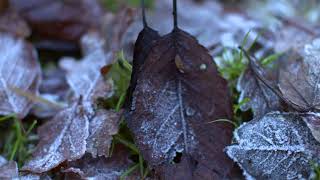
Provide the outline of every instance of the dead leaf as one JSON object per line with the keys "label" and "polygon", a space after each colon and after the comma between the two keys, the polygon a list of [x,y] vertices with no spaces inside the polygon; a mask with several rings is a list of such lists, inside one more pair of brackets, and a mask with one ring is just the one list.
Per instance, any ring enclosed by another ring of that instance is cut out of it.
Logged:
{"label": "dead leaf", "polygon": [[[260,117],[267,113],[272,111],[275,110],[280,110],[281,108],[281,103],[280,99],[277,95],[258,79],[253,71],[254,71],[251,66],[248,66],[247,70],[241,75],[238,81],[237,88],[237,89],[240,93],[240,96],[238,100],[239,102],[240,103],[245,101],[245,99],[249,99],[249,102],[246,103],[240,106],[241,110],[246,111],[250,109],[251,108],[253,112],[254,116],[256,116]],[[268,71],[269,74],[265,73],[264,72],[264,77],[269,77],[267,76],[274,78],[271,80],[270,78],[270,81],[275,81],[277,77],[272,77],[276,75],[277,74],[272,71]]]}
{"label": "dead leaf", "polygon": [[46,172],[56,167],[61,163],[65,161],[69,161],[76,160],[80,158],[85,154],[86,148],[86,140],[89,135],[89,120],[86,114],[85,109],[81,103],[82,102],[75,102],[71,107],[64,110],[57,114],[53,119],[49,121],[38,129],[38,133],[40,141],[33,155],[33,159],[32,159],[23,166],[22,170],[29,171],[35,173],[41,173]]}
{"label": "dead leaf", "polygon": [[31,25],[34,32],[40,36],[46,39],[53,39],[58,40],[71,41],[77,43],[83,34],[87,32],[90,28],[99,28],[100,19],[103,15],[103,11],[98,1],[96,0],[68,0],[64,1],[46,0],[32,0],[26,1],[14,0],[10,0],[11,7],[18,11]]}
{"label": "dead leaf", "polygon": [[8,10],[2,11],[0,9],[0,31],[8,32],[23,38],[30,36],[31,32],[31,30],[28,25],[22,17],[16,12],[11,9],[6,9]]}
{"label": "dead leaf", "polygon": [[111,144],[112,140],[112,136],[118,133],[118,131],[120,120],[120,113],[117,113],[112,111],[102,110],[98,110],[96,113],[95,117],[90,120],[89,129],[89,136],[87,140],[87,149],[86,151],[91,154],[94,158],[102,156],[108,157],[109,155],[109,151]]}
{"label": "dead leaf", "polygon": [[[67,169],[62,172],[67,174],[66,176],[71,178],[72,177],[75,179],[99,179],[118,180],[123,173],[130,168],[134,164],[129,158],[130,154],[123,149],[115,148],[118,149],[114,153],[112,157],[108,158],[102,157],[97,158],[93,158],[89,155],[85,155],[82,159],[78,160],[79,161],[70,162]],[[131,179],[140,179],[138,176]]]}
{"label": "dead leaf", "polygon": [[308,113],[302,116],[302,117],[305,122],[311,131],[315,139],[319,142],[320,142],[320,114],[318,113]]}
{"label": "dead leaf", "polygon": [[[126,119],[144,158],[151,167],[157,168],[169,165],[179,153],[190,156],[195,163],[188,165],[193,168],[191,174],[196,177],[200,175],[209,176],[213,178],[217,178],[227,177],[233,165],[226,156],[223,151],[224,147],[230,143],[232,134],[232,126],[226,123],[216,124],[209,124],[210,121],[222,118],[231,118],[232,114],[231,103],[227,87],[227,83],[223,78],[219,76],[216,66],[208,52],[203,46],[199,45],[196,39],[187,33],[176,27],[171,33],[161,38],[154,44],[141,69],[133,96],[131,110]],[[187,178],[189,173],[185,173],[183,178]],[[183,162],[177,165],[184,166]]]}
{"label": "dead leaf", "polygon": [[127,107],[131,107],[132,97],[134,91],[138,80],[142,65],[143,65],[152,47],[152,44],[159,39],[160,39],[160,36],[157,31],[154,30],[147,25],[147,21],[146,20],[144,6],[142,10],[143,14],[143,21],[144,27],[142,31],[139,34],[135,44],[133,58],[132,72],[130,81],[130,85],[127,92],[127,100],[126,105]]}
{"label": "dead leaf", "polygon": [[319,103],[320,99],[319,86],[320,80],[319,76],[320,72],[319,66],[320,68],[319,54],[320,50],[319,46],[320,40],[314,40],[312,44],[305,46],[305,53],[303,61],[297,61],[294,63],[289,64],[280,71],[279,80],[279,88],[284,98],[288,100],[290,104],[297,110],[306,112],[311,111],[317,111],[320,109],[320,105]]}
{"label": "dead leaf", "polygon": [[0,179],[8,180],[16,178],[20,177],[19,176],[18,167],[16,162],[12,161],[7,162],[5,159],[0,156]]}
{"label": "dead leaf", "polygon": [[0,33],[0,52],[1,56],[0,61],[0,84],[1,88],[0,93],[0,114],[5,115],[12,114],[16,114],[22,118],[26,116],[34,103],[26,97],[22,96],[14,91],[14,89],[18,89],[21,91],[26,92],[33,95],[37,95],[41,80],[41,71],[36,52],[32,45],[28,43],[21,39],[13,37],[13,36],[7,33]]}
{"label": "dead leaf", "polygon": [[83,37],[81,41],[82,43],[82,48],[85,55],[81,61],[77,61],[76,59],[72,58],[63,58],[60,62],[60,67],[67,72],[66,78],[69,85],[74,93],[74,97],[78,98],[82,96],[84,102],[89,102],[89,104],[93,105],[95,100],[99,97],[110,97],[113,93],[113,88],[111,83],[107,83],[103,78],[99,70],[104,66],[112,63],[113,54],[109,52],[106,52],[105,45],[105,40],[96,32],[90,32]]}
{"label": "dead leaf", "polygon": [[305,123],[302,120],[299,114],[293,113],[287,113],[273,112],[267,114],[260,119],[258,118],[240,126],[235,132],[236,144],[228,147],[227,152],[230,158],[237,162],[244,171],[244,175],[249,179],[308,179],[308,178],[313,170],[311,162],[320,162],[319,156],[318,156],[320,145],[313,137]]}

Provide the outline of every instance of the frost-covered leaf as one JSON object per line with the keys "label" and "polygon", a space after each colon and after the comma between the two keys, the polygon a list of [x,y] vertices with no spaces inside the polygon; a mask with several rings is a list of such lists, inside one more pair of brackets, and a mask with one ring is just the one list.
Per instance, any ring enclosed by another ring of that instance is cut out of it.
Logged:
{"label": "frost-covered leaf", "polygon": [[312,171],[312,162],[320,162],[319,153],[320,144],[314,139],[311,133],[299,114],[291,113],[270,112],[260,119],[256,119],[239,127],[235,132],[236,144],[228,147],[227,150],[228,155],[236,162],[237,162],[244,171],[244,175],[249,179],[251,178],[264,179],[299,179],[303,178],[307,179]]}
{"label": "frost-covered leaf", "polygon": [[89,121],[84,108],[81,102],[77,102],[70,107],[62,111],[56,115],[53,119],[49,121],[38,129],[38,133],[40,140],[36,150],[33,155],[33,157],[30,161],[26,163],[22,169],[36,173],[42,173],[50,170],[56,167],[61,163],[65,161],[69,161],[76,160],[80,158],[85,154],[86,148],[86,140],[89,135]]}
{"label": "frost-covered leaf", "polygon": [[34,95],[38,95],[38,89],[40,84],[41,74],[40,66],[35,49],[29,44],[22,39],[16,38],[11,35],[7,33],[0,33],[0,114],[5,115],[12,114],[14,113],[18,115],[23,118],[28,113],[34,103],[28,98],[23,96],[16,91],[19,90],[19,92],[26,92]]}
{"label": "frost-covered leaf", "polygon": [[7,162],[5,159],[0,156],[0,179],[8,180],[16,178],[18,178],[19,175],[17,163],[13,161],[11,161]]}
{"label": "frost-covered leaf", "polygon": [[296,109],[300,111],[316,111],[320,110],[320,94],[319,90],[320,84],[320,60],[319,56],[320,48],[319,49],[320,40],[318,39],[313,41],[313,43],[305,46],[305,52],[303,61],[298,61],[289,64],[282,68],[280,72],[279,79],[279,88],[284,98],[286,98],[292,106]]}
{"label": "frost-covered leaf", "polygon": [[318,113],[308,113],[302,116],[303,120],[304,120],[311,131],[315,139],[319,142],[320,142],[320,114]]}
{"label": "frost-covered leaf", "polygon": [[118,129],[120,121],[120,113],[118,113],[111,111],[102,110],[98,110],[96,114],[95,113],[95,117],[90,120],[89,129],[89,136],[87,140],[87,150],[85,150],[89,153],[95,158],[98,156],[106,156],[106,158],[109,154],[109,151],[112,140],[112,136],[118,133]]}
{"label": "frost-covered leaf", "polygon": [[157,169],[162,166],[168,166],[179,153],[189,157],[194,160],[177,163],[177,170],[187,162],[192,171],[185,174],[186,178],[190,173],[195,177],[203,175],[215,178],[224,177],[228,176],[233,166],[223,151],[224,147],[230,143],[232,134],[232,126],[226,123],[208,124],[213,120],[232,117],[231,103],[227,88],[227,83],[223,78],[219,76],[216,66],[208,52],[203,46],[199,45],[196,39],[187,33],[176,27],[173,32],[159,39],[153,46],[142,67],[138,78],[136,87],[133,93],[132,105],[126,117],[129,127],[132,131],[138,146],[149,165]]}
{"label": "frost-covered leaf", "polygon": [[85,56],[82,60],[78,61],[73,58],[64,58],[60,61],[60,65],[67,73],[66,77],[68,83],[75,95],[75,99],[81,97],[82,95],[83,101],[92,103],[99,97],[107,97],[112,95],[112,88],[111,84],[104,81],[103,77],[100,72],[100,69],[104,66],[110,64],[112,61],[112,53],[106,52],[105,47],[105,40],[96,32],[92,32],[85,35],[81,40],[82,44],[82,48]]}
{"label": "frost-covered leaf", "polygon": [[[260,117],[267,113],[272,111],[275,110],[280,110],[281,108],[281,103],[279,97],[273,92],[264,84],[258,79],[254,73],[252,68],[249,66],[246,71],[242,74],[238,81],[237,88],[237,89],[240,93],[239,102],[244,102],[244,100],[248,98],[249,100],[250,101],[240,106],[241,110],[246,111],[250,109],[251,108],[254,114],[254,116],[258,116]],[[274,80],[276,78],[272,76],[275,76],[274,72],[272,73],[268,73],[270,74],[265,73],[265,76],[271,76]]]}
{"label": "frost-covered leaf", "polygon": [[[70,161],[68,169],[62,171],[66,173],[68,178],[72,178],[77,179],[81,178],[84,179],[99,179],[118,180],[122,174],[132,166],[133,162],[129,158],[130,154],[127,151],[117,148],[112,157],[108,158],[102,157],[97,158],[93,158],[89,155],[86,155],[81,159],[77,161],[71,162]],[[131,179],[140,179],[138,176]]]}

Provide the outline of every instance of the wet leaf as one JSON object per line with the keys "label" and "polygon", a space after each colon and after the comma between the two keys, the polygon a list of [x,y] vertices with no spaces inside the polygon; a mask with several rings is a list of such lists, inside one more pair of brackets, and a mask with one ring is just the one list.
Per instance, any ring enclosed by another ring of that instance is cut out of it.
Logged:
{"label": "wet leaf", "polygon": [[20,94],[15,90],[19,90],[19,92],[26,92],[33,95],[37,95],[40,83],[41,77],[41,71],[36,52],[32,45],[29,44],[22,39],[16,38],[11,35],[7,33],[0,33],[0,55],[1,53],[0,62],[0,114],[4,115],[15,114],[22,118],[27,115],[33,104],[31,100],[26,97]]}
{"label": "wet leaf", "polygon": [[68,0],[64,1],[46,0],[29,0],[31,1],[10,0],[10,5],[16,10],[31,24],[33,31],[41,37],[46,39],[50,39],[70,41],[78,42],[82,35],[92,28],[98,28],[100,19],[103,15],[103,11],[98,1],[96,0]]}
{"label": "wet leaf", "polygon": [[0,179],[9,179],[7,180],[11,179],[18,178],[19,175],[17,163],[13,161],[11,161],[7,162],[4,158],[0,156]]}
{"label": "wet leaf", "polygon": [[319,45],[320,41],[315,39],[312,44],[305,46],[305,52],[304,59],[287,65],[280,71],[279,80],[279,88],[283,96],[296,110],[301,111],[318,111],[320,108],[319,100],[320,101],[319,85],[320,81],[320,76]]}
{"label": "wet leaf", "polygon": [[267,114],[260,119],[258,118],[239,127],[235,132],[235,137],[237,144],[228,147],[227,152],[230,158],[237,162],[244,171],[244,175],[249,179],[251,178],[266,179],[297,179],[308,178],[313,170],[311,162],[320,162],[318,154],[320,145],[313,137],[305,123],[303,121],[299,114],[291,113],[285,113],[273,112]]}
{"label": "wet leaf", "polygon": [[[68,169],[67,169],[62,172],[67,173],[67,177],[71,178],[72,177],[76,179],[78,178],[87,179],[106,179],[115,180],[119,179],[122,174],[129,168],[133,165],[133,163],[129,158],[130,154],[127,151],[123,150],[117,148],[117,150],[113,156],[109,158],[101,157],[97,158],[93,158],[89,155],[86,155],[81,159],[77,161],[71,162],[70,161]],[[139,176],[134,178],[139,179]]]}
{"label": "wet leaf", "polygon": [[[141,69],[133,96],[130,111],[126,118],[129,126],[134,135],[137,144],[145,159],[151,167],[158,168],[165,167],[172,163],[175,157],[182,153],[183,156],[189,156],[191,160],[186,162],[178,163],[177,166],[185,166],[185,163],[194,162],[187,165],[193,170],[191,172],[183,174],[185,176],[179,178],[190,178],[189,173],[195,177],[206,176],[217,178],[227,177],[233,166],[224,153],[223,150],[226,145],[230,143],[232,134],[232,125],[225,123],[211,125],[209,122],[216,119],[232,117],[231,101],[228,93],[226,81],[218,74],[216,66],[208,52],[203,46],[199,45],[196,39],[187,33],[176,27],[173,32],[161,38],[154,44]],[[173,173],[179,173],[174,170]]]}
{"label": "wet leaf", "polygon": [[50,170],[56,167],[61,163],[65,161],[69,161],[76,160],[80,158],[85,154],[86,148],[86,140],[89,135],[89,121],[84,108],[81,102],[77,102],[70,107],[62,111],[56,115],[53,119],[49,121],[38,129],[38,133],[40,140],[36,150],[33,155],[33,157],[30,161],[25,164],[22,170],[30,171],[36,173],[42,173]]}
{"label": "wet leaf", "polygon": [[111,111],[102,110],[98,110],[95,115],[95,117],[90,120],[89,129],[89,136],[87,140],[87,152],[91,153],[91,155],[95,158],[98,156],[103,156],[108,157],[111,144],[112,140],[112,136],[118,133],[118,129],[120,121],[120,113],[118,113]]}

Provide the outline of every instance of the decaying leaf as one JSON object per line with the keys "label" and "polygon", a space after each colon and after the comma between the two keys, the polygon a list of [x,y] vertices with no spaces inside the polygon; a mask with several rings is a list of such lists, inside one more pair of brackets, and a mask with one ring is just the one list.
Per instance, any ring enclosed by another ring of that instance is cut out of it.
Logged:
{"label": "decaying leaf", "polygon": [[[184,156],[189,156],[192,161],[183,161],[176,166],[183,166],[190,162],[191,172],[183,174],[182,178],[190,178],[189,174],[195,177],[205,176],[213,178],[220,178],[227,177],[233,165],[228,159],[223,150],[226,145],[230,143],[232,134],[232,126],[226,123],[212,124],[208,124],[213,120],[232,117],[231,103],[227,88],[227,82],[218,74],[217,69],[211,57],[203,46],[199,45],[196,39],[187,33],[175,26],[173,32],[161,38],[155,43],[147,57],[141,69],[133,96],[130,112],[127,116],[128,125],[133,133],[137,144],[146,161],[153,167],[156,168],[169,165],[180,152]],[[178,173],[176,170],[172,173]]]}
{"label": "decaying leaf", "polygon": [[[82,159],[78,160],[79,161],[70,162],[67,169],[62,172],[67,173],[66,177],[72,179],[85,179],[99,179],[118,180],[123,173],[130,168],[134,164],[129,158],[130,154],[127,151],[117,148],[117,150],[113,156],[109,158],[102,157],[98,158],[93,158],[89,155],[85,155]],[[138,176],[131,179],[140,179]]]}
{"label": "decaying leaf", "polygon": [[[247,97],[250,101],[240,106],[241,110],[246,111],[250,109],[251,108],[253,112],[254,116],[258,116],[260,117],[267,113],[272,111],[275,110],[280,110],[281,108],[281,103],[279,97],[271,90],[257,78],[250,65],[247,69],[238,80],[237,89],[240,93],[239,102],[243,102]],[[270,76],[274,76],[276,73],[272,72],[268,74],[266,72],[265,75],[266,77]],[[272,77],[274,82],[275,78],[276,77]]]}
{"label": "decaying leaf", "polygon": [[13,114],[17,114],[18,116],[23,118],[29,111],[34,103],[29,99],[16,92],[16,88],[20,91],[29,93],[37,96],[41,78],[41,74],[40,65],[38,61],[37,55],[33,46],[21,39],[13,37],[13,36],[7,33],[0,33],[0,99],[0,114],[4,115]]}
{"label": "decaying leaf", "polygon": [[139,34],[135,44],[133,58],[132,72],[131,76],[130,85],[128,89],[126,106],[130,107],[131,105],[132,99],[132,95],[135,89],[141,68],[145,61],[151,49],[154,42],[160,38],[160,35],[154,30],[147,25],[144,6],[143,6],[142,10],[143,18],[143,23],[144,27],[143,29]]}
{"label": "decaying leaf", "polygon": [[319,49],[320,40],[314,40],[312,44],[305,46],[305,53],[303,61],[297,61],[293,63],[287,65],[280,71],[279,80],[279,88],[284,98],[287,99],[292,106],[299,111],[318,111],[320,108],[320,95],[319,91],[320,75],[320,61],[319,57],[320,47]]}
{"label": "decaying leaf", "polygon": [[291,113],[286,113],[272,112],[267,114],[261,119],[256,119],[239,127],[234,133],[237,144],[228,147],[227,152],[230,158],[237,162],[244,171],[244,175],[249,179],[253,178],[262,179],[308,179],[313,169],[311,163],[320,162],[319,153],[320,144],[314,139],[308,128],[301,118],[299,114]]}
{"label": "decaying leaf", "polygon": [[38,129],[38,133],[40,140],[36,150],[33,155],[33,159],[26,163],[22,169],[23,170],[30,171],[36,173],[42,173],[50,170],[56,167],[61,163],[65,161],[69,161],[76,160],[80,158],[85,154],[86,148],[86,140],[89,135],[89,121],[84,108],[81,102],[76,102],[69,108],[62,111],[56,115],[53,119],[49,121]]}
{"label": "decaying leaf", "polygon": [[98,1],[96,0],[68,0],[64,1],[46,0],[32,0],[26,1],[14,0],[10,0],[10,5],[22,15],[31,25],[34,32],[44,38],[49,39],[61,40],[78,42],[82,35],[92,28],[98,28],[100,19],[103,15],[103,11]]}
{"label": "decaying leaf", "polygon": [[95,115],[95,117],[90,120],[89,129],[89,136],[87,140],[87,149],[86,151],[92,155],[95,159],[98,156],[104,156],[108,157],[109,153],[109,149],[112,141],[112,136],[118,133],[118,129],[120,121],[120,113],[118,113],[111,111],[102,110],[98,110]]}
{"label": "decaying leaf", "polygon": [[319,142],[320,142],[320,114],[318,113],[310,113],[310,112],[302,116],[303,119],[311,131],[315,139]]}
{"label": "decaying leaf", "polygon": [[9,180],[11,179],[18,178],[19,175],[17,163],[13,161],[11,161],[7,162],[4,158],[0,156],[0,179]]}
{"label": "decaying leaf", "polygon": [[82,96],[84,101],[88,101],[91,103],[95,101],[97,97],[109,97],[112,93],[112,88],[111,84],[104,81],[103,77],[100,72],[101,68],[106,65],[111,64],[112,60],[112,54],[105,51],[105,41],[97,32],[92,32],[85,35],[81,40],[82,44],[82,48],[85,56],[82,60],[78,62],[73,58],[64,58],[60,61],[60,65],[67,73],[66,77],[67,81],[75,95],[76,99]]}
{"label": "decaying leaf", "polygon": [[28,37],[31,33],[31,31],[29,27],[25,21],[14,11],[10,9],[6,9],[8,10],[2,11],[0,9],[0,31],[8,32],[18,36],[24,38]]}

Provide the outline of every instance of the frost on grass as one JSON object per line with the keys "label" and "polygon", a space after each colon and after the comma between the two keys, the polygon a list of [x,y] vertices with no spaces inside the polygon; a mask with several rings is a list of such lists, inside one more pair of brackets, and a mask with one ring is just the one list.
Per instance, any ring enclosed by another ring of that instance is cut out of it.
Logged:
{"label": "frost on grass", "polygon": [[11,179],[18,178],[19,175],[17,163],[13,161],[9,161],[7,162],[4,158],[0,156],[0,179]]}
{"label": "frost on grass", "polygon": [[79,61],[73,58],[64,58],[60,61],[60,65],[67,73],[66,77],[69,85],[74,93],[75,98],[83,97],[84,102],[93,103],[97,97],[104,97],[112,95],[112,88],[111,84],[104,81],[103,77],[100,72],[100,69],[104,66],[110,64],[112,59],[112,54],[105,51],[105,41],[97,32],[91,32],[82,37],[81,43],[83,52],[85,56]]}
{"label": "frost on grass", "polygon": [[95,116],[95,117],[90,120],[89,129],[89,136],[87,140],[87,152],[91,153],[91,155],[95,158],[98,156],[106,156],[106,158],[109,154],[109,151],[112,140],[112,136],[118,133],[118,129],[120,121],[120,114],[112,111],[100,110],[98,110]]}
{"label": "frost on grass", "polygon": [[89,121],[84,108],[80,101],[74,104],[69,108],[64,110],[57,114],[53,119],[49,121],[38,129],[40,141],[35,152],[34,151],[33,157],[30,161],[26,163],[22,169],[36,173],[42,173],[48,171],[57,166],[61,163],[65,161],[69,161],[76,160],[80,158],[85,154],[86,148],[86,140],[89,135]]}
{"label": "frost on grass", "polygon": [[237,88],[238,91],[240,91],[240,96],[238,101],[243,103],[245,99],[249,99],[249,102],[246,103],[240,106],[241,110],[246,111],[250,109],[251,108],[255,116],[256,116],[260,117],[269,112],[274,110],[278,110],[281,108],[281,104],[278,96],[275,94],[258,79],[255,75],[253,71],[249,66],[248,68],[241,76],[238,81]]}
{"label": "frost on grass", "polygon": [[303,121],[299,114],[273,112],[267,114],[261,119],[256,119],[239,127],[234,133],[237,144],[227,147],[227,154],[236,162],[237,162],[244,171],[244,175],[249,179],[253,178],[262,179],[299,179],[303,178],[307,179],[312,171],[312,167],[311,162],[320,162],[320,158],[318,156],[320,145],[313,137],[305,123]]}
{"label": "frost on grass", "polygon": [[309,111],[320,110],[320,93],[319,89],[320,85],[320,57],[319,59],[320,51],[320,39],[315,39],[312,44],[305,45],[304,53],[304,57],[303,61],[297,61],[288,65],[280,71],[279,82],[279,87],[284,97],[297,109],[301,111]]}
{"label": "frost on grass", "polygon": [[34,95],[38,94],[38,90],[40,82],[41,76],[41,72],[40,67],[35,49],[29,44],[22,39],[16,38],[9,34],[5,33],[0,33],[0,114],[3,115],[16,114],[22,118],[27,115],[33,104],[31,100],[21,94],[21,92],[30,94]]}

